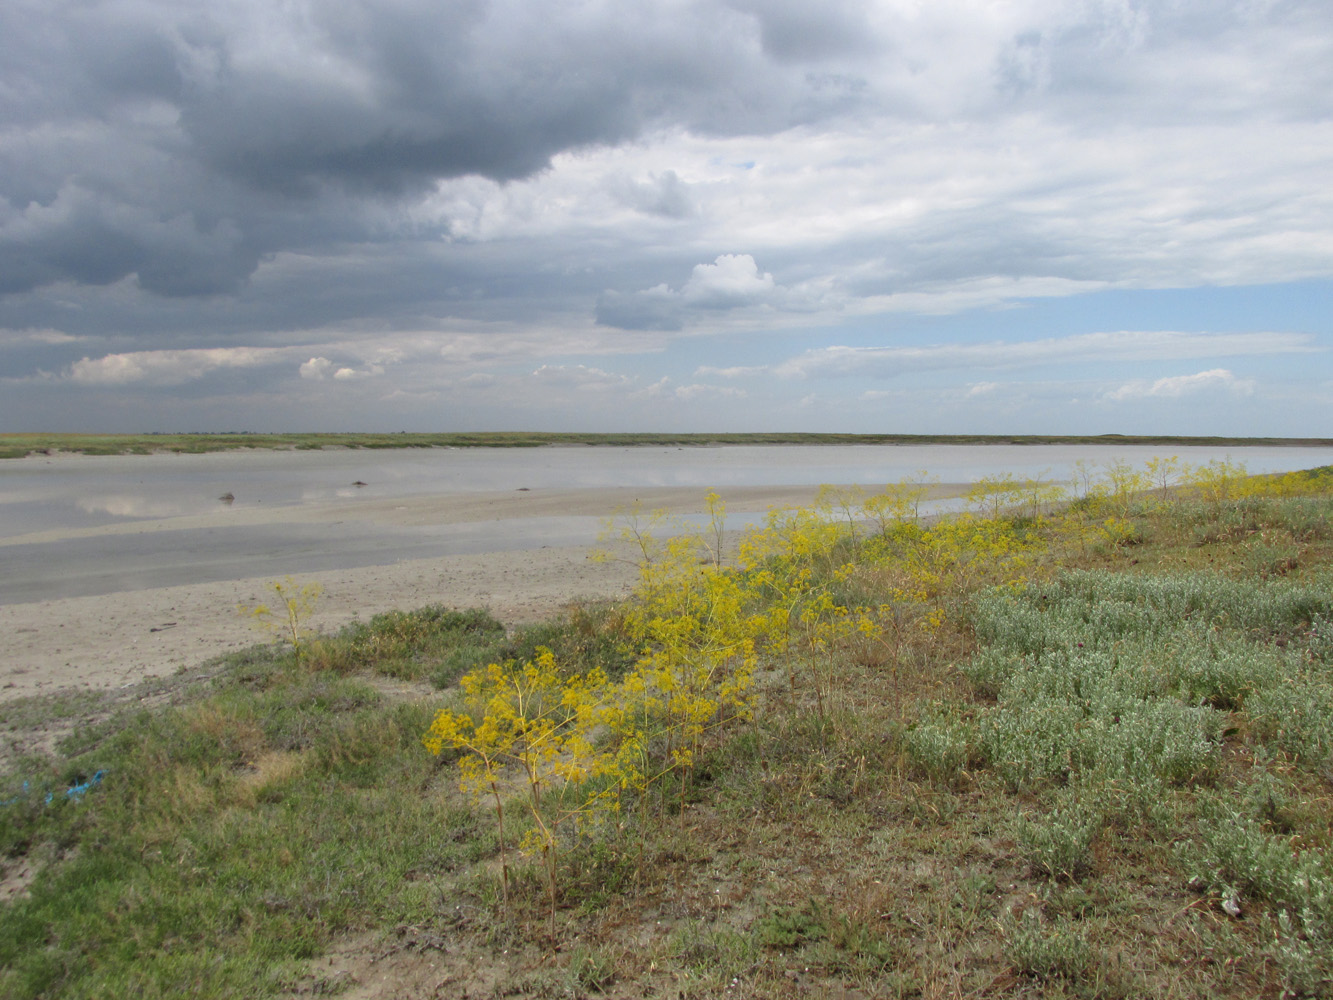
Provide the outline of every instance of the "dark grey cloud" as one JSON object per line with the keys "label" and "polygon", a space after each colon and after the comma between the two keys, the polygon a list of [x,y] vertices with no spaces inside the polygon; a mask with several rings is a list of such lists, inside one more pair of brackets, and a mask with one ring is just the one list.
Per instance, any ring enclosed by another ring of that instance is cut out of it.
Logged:
{"label": "dark grey cloud", "polygon": [[730,6],[751,16],[757,21],[764,50],[779,60],[797,62],[847,55],[862,55],[872,51],[876,44],[869,16],[869,3],[862,0],[852,0],[848,2],[812,4],[801,0],[732,0]]}
{"label": "dark grey cloud", "polygon": [[692,214],[695,208],[687,186],[674,170],[666,170],[645,182],[627,181],[621,185],[621,195],[625,203],[644,213],[677,219],[684,218]]}
{"label": "dark grey cloud", "polygon": [[[829,95],[790,64],[814,65],[860,38],[833,7],[816,19],[798,9],[751,10],[706,4],[613,4],[560,8],[534,2],[333,2],[310,5],[71,2],[7,4],[0,30],[4,81],[0,237],[0,292],[20,291],[64,280],[96,286],[134,274],[143,287],[158,294],[191,296],[234,292],[266,253],[327,242],[329,228],[358,230],[359,203],[418,197],[439,180],[473,174],[501,181],[531,176],[564,150],[623,141],[666,124],[725,134],[782,129],[846,105],[845,94]],[[664,173],[644,209],[671,216],[687,214],[690,205],[671,175]]]}
{"label": "dark grey cloud", "polygon": [[675,387],[698,365],[683,334],[728,342],[727,369],[759,369],[769,358],[742,356],[740,343],[914,314],[944,314],[1099,288],[1254,284],[1326,277],[1330,203],[1326,194],[1333,101],[1333,6],[1318,0],[1013,0],[837,0],[815,5],[797,0],[295,0],[235,0],[14,0],[0,6],[0,370],[7,413],[27,415],[44,390],[106,402],[133,387],[181,402],[254,388],[293,405],[319,398],[339,417],[338,393],[419,398],[507,385],[515,373],[607,371],[630,358],[677,352],[675,371],[636,371],[641,388],[669,374]]}
{"label": "dark grey cloud", "polygon": [[133,271],[144,289],[162,295],[203,295],[235,289],[257,264],[259,253],[232,219],[206,219],[187,211],[166,214],[143,205],[117,203],[86,190],[69,187],[49,206],[29,206],[23,217],[23,234],[0,242],[0,293],[25,290],[63,280],[92,285],[110,284]]}
{"label": "dark grey cloud", "polygon": [[[909,9],[859,0],[812,5],[794,0],[737,0],[560,6],[532,0],[337,0],[307,5],[178,3],[165,0],[15,0],[0,13],[0,199],[0,295],[66,282],[100,286],[134,275],[141,287],[160,296],[235,294],[266,255],[375,239],[368,213],[422,197],[440,180],[475,174],[503,182],[531,176],[562,152],[625,141],[668,127],[714,136],[762,135],[851,114],[891,125],[896,116],[992,114],[1008,101],[1078,101],[1077,114],[1120,115],[1146,101],[1188,115],[1207,104],[1280,98],[1294,114],[1328,114],[1333,70],[1313,45],[1283,75],[1266,72],[1228,88],[1207,77],[1163,83],[1154,55],[1180,47],[1197,54],[1214,46],[1233,57],[1218,67],[1256,69],[1273,32],[1333,32],[1333,16],[1323,4],[1102,3],[1018,12],[1009,38],[972,32],[953,7]],[[669,169],[627,199],[640,211],[681,219],[695,208],[686,188]],[[672,320],[642,320],[665,330]]]}

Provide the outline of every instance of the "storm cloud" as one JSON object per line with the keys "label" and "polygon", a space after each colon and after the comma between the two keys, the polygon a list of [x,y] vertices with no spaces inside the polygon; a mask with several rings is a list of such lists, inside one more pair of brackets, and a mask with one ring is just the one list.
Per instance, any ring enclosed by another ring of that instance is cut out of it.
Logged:
{"label": "storm cloud", "polygon": [[[1330,332],[1301,313],[1260,316],[1233,330],[1208,315],[1092,316],[1061,319],[1059,300],[1104,302],[1107,294],[1292,286],[1325,301],[1333,269],[1333,8],[1322,2],[971,0],[843,0],[814,6],[794,0],[561,0],[420,0],[205,4],[188,0],[16,0],[0,9],[0,369],[7,426],[49,426],[52,413],[92,422],[112,394],[149,423],[183,419],[192,385],[215,417],[241,377],[255,390],[235,412],[281,423],[305,397],[314,423],[357,411],[370,424],[441,426],[468,418],[496,424],[534,419],[508,402],[526,384],[536,415],[544,391],[570,427],[618,415],[644,422],[712,418],[725,425],[787,418],[791,376],[840,381],[910,357],[963,359],[949,367],[1003,395],[972,318],[1023,308],[1049,315],[1012,342],[1074,344],[1107,328],[1218,338],[1202,369],[1110,373],[1097,398],[1110,408],[1143,390],[1165,400],[1245,386],[1256,407],[1299,382],[1303,414],[1320,413],[1329,378],[1275,374],[1294,340],[1323,366]],[[1263,371],[1218,366],[1231,336],[1267,334]],[[753,386],[700,386],[690,381],[698,369],[749,371]],[[709,406],[665,411],[646,390],[666,379],[673,389],[660,397]],[[621,392],[625,410],[579,409]]]}
{"label": "storm cloud", "polygon": [[[653,128],[677,126],[713,134],[771,132],[818,119],[847,104],[846,89],[805,77],[791,65],[830,58],[859,44],[850,30],[839,34],[837,7],[816,20],[829,23],[802,43],[810,16],[796,11],[748,11],[726,5],[349,2],[295,4],[57,3],[9,5],[3,23],[7,91],[2,291],[21,291],[63,280],[101,285],[134,273],[145,289],[168,296],[228,292],[253,271],[261,255],[339,235],[367,237],[370,214],[387,203],[418,198],[440,180],[475,175],[501,182],[530,177],[563,151],[630,140]],[[670,215],[685,209],[668,173],[646,205]]]}

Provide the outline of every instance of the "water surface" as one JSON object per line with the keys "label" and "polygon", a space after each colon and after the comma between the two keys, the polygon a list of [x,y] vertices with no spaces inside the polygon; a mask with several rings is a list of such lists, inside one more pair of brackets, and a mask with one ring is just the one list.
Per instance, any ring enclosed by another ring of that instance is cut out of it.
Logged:
{"label": "water surface", "polygon": [[[969,482],[998,473],[1057,481],[1071,479],[1075,463],[1142,465],[1155,456],[1174,455],[1194,465],[1227,458],[1256,473],[1306,468],[1333,463],[1333,450],[1305,448],[1180,448],[1050,445],[821,445],[691,447],[266,451],[176,455],[33,458],[0,462],[0,604],[190,583],[386,564],[404,559],[558,545],[593,545],[603,523],[599,517],[546,517],[399,526],[358,515],[374,503],[415,497],[450,498],[486,493],[631,487],[683,487],[705,492],[726,487],[855,484],[870,489],[922,474],[946,482]],[[320,523],[194,525],[186,519],[226,511],[253,512],[306,505],[346,511],[346,519],[324,517]],[[17,544],[2,544],[36,532],[67,532],[81,529],[92,535]],[[727,523],[739,527],[763,515],[731,506]],[[152,531],[98,535],[95,529],[152,524]]]}

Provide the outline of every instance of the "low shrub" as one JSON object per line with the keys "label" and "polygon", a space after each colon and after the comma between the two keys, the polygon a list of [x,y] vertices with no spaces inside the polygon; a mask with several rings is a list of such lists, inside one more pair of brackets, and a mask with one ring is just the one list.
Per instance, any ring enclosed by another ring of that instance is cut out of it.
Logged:
{"label": "low shrub", "polygon": [[1021,854],[1034,875],[1051,880],[1077,882],[1092,870],[1092,843],[1102,827],[1102,818],[1095,806],[1068,800],[1062,808],[1058,806],[1046,814],[1034,818],[1026,814],[1019,816],[1016,835]]}
{"label": "low shrub", "polygon": [[1039,979],[1061,978],[1072,981],[1080,980],[1092,967],[1094,956],[1090,944],[1071,922],[1062,919],[1047,923],[1036,908],[1027,908],[1017,917],[1010,916],[1001,923],[1005,954],[1017,973]]}
{"label": "low shrub", "polygon": [[908,759],[930,779],[948,785],[963,773],[972,759],[976,742],[976,726],[962,716],[958,707],[939,703],[932,703],[918,708],[915,720],[905,728],[901,736],[902,747]]}

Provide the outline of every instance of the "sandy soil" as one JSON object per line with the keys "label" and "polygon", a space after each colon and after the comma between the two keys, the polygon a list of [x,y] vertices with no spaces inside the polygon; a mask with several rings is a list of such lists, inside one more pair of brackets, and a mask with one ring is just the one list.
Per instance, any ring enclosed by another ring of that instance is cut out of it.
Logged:
{"label": "sandy soil", "polygon": [[[237,609],[271,600],[272,576],[0,606],[0,633],[8,639],[0,667],[0,700],[80,688],[115,688],[198,665],[209,658],[268,639]],[[585,549],[543,547],[526,550],[451,556],[296,576],[297,582],[318,581],[324,589],[310,625],[319,631],[334,631],[349,622],[387,610],[437,603],[459,608],[485,607],[508,625],[542,620],[579,598],[613,598],[627,593],[638,573],[629,561],[595,561]],[[698,512],[704,503],[697,488],[664,488],[649,490],[605,489],[397,499],[358,506],[355,516],[385,523],[409,524],[569,515],[608,516],[632,506],[678,514]],[[802,486],[726,489],[724,499],[732,513],[810,503],[816,489]],[[170,530],[207,524],[198,516],[25,537],[27,543],[85,536],[91,532]],[[280,508],[264,514],[265,523],[350,516],[345,504],[333,512],[317,506]],[[217,514],[235,524],[234,511]],[[954,488],[936,488],[942,495]]]}
{"label": "sandy soil", "polygon": [[[214,656],[268,640],[237,608],[273,601],[270,577],[125,592],[109,595],[0,606],[0,633],[8,637],[6,654],[0,666],[0,700],[63,689],[116,687],[198,664]],[[394,608],[411,608],[437,603],[458,607],[486,607],[507,625],[546,618],[576,597],[613,597],[627,590],[636,574],[628,563],[590,561],[586,550],[548,549],[415,560],[391,565],[295,576],[297,582],[317,581],[324,587],[309,625],[320,631],[332,631],[351,621]]]}

